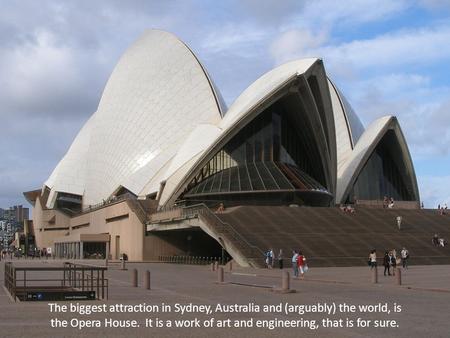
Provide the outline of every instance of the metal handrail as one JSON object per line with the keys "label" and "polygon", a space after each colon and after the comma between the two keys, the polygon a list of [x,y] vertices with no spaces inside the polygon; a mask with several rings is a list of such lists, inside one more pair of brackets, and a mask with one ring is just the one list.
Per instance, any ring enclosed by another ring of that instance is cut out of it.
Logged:
{"label": "metal handrail", "polygon": [[126,193],[115,197],[93,205],[90,205],[87,207],[82,208],[80,211],[72,213],[72,217],[78,216],[93,211],[98,210],[104,207],[108,206],[121,202],[132,199],[137,199],[133,194],[129,193]]}
{"label": "metal handrail", "polygon": [[[4,279],[4,285],[14,300],[17,299],[18,290],[22,292],[36,288],[41,288],[43,289],[56,286],[34,286],[26,283],[33,282],[61,282],[60,288],[63,288],[67,286],[76,289],[81,287],[82,291],[96,291],[97,299],[105,299],[105,290],[106,292],[106,299],[108,299],[109,291],[109,280],[105,278],[104,273],[108,267],[100,266],[75,264],[67,262],[64,263],[62,267],[14,267],[10,261],[5,264]],[[63,277],[58,279],[48,278],[37,279],[33,278],[27,278],[27,272],[34,271],[63,271]],[[17,272],[23,272],[23,278],[17,278]],[[20,281],[21,286],[17,286]]]}
{"label": "metal handrail", "polygon": [[[200,215],[205,216],[205,214],[214,220],[214,225],[217,229],[217,223],[227,228],[232,230],[233,237],[244,244],[260,254],[264,258],[264,253],[261,249],[254,245],[248,242],[230,223],[224,222],[213,212],[203,203],[199,203],[191,206],[182,207],[182,214],[186,217],[191,217],[196,214]],[[186,212],[189,210],[191,212]],[[204,214],[202,215],[202,211]]]}

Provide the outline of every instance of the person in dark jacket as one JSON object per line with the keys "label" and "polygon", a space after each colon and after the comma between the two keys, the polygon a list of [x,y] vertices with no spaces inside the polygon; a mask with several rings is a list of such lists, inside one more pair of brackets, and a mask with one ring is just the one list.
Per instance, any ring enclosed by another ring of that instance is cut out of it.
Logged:
{"label": "person in dark jacket", "polygon": [[390,267],[391,263],[389,253],[388,251],[385,251],[384,260],[383,258],[384,272],[384,276],[386,276],[386,271],[390,277],[391,274],[390,271]]}

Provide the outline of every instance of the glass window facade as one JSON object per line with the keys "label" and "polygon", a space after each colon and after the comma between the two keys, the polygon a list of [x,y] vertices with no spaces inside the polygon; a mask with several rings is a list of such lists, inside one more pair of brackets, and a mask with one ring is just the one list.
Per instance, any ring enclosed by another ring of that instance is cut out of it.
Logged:
{"label": "glass window facade", "polygon": [[402,156],[402,152],[394,131],[389,130],[380,142],[369,158],[354,184],[353,191],[348,195],[347,202],[353,202],[356,200],[382,200],[385,196],[392,197],[396,200],[412,201],[415,200],[413,188],[411,184],[412,180],[408,175]]}
{"label": "glass window facade", "polygon": [[[289,96],[275,103],[260,114],[231,139],[199,172],[186,189],[180,199],[193,199],[200,201],[207,196],[212,194],[219,195],[226,193],[240,193],[290,191],[311,191],[322,192],[325,196],[324,201],[326,205],[331,198],[327,190],[324,169],[316,147],[313,133],[307,119],[300,118],[305,111],[295,111],[290,103],[292,99],[300,100]],[[216,196],[217,200],[221,200],[221,196]],[[274,193],[272,198],[278,198]]]}

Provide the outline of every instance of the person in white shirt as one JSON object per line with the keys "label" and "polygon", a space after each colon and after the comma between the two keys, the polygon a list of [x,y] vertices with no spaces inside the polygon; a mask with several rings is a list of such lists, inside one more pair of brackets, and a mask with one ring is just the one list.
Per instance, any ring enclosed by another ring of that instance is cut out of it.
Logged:
{"label": "person in white shirt", "polygon": [[297,261],[298,259],[298,254],[297,250],[295,250],[293,251],[292,262],[292,266],[295,278],[298,278],[299,273]]}
{"label": "person in white shirt", "polygon": [[369,256],[369,258],[371,269],[376,267],[377,265],[377,261],[376,250],[372,250]]}
{"label": "person in white shirt", "polygon": [[404,246],[401,251],[402,266],[407,269],[408,267],[408,263],[409,253],[408,251]]}
{"label": "person in white shirt", "polygon": [[402,217],[401,216],[397,216],[396,218],[398,229],[401,230]]}

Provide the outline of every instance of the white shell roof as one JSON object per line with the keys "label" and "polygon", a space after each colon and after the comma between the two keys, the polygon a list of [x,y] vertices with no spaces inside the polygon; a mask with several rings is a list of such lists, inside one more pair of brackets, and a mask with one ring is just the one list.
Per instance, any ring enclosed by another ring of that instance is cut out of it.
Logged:
{"label": "white shell roof", "polygon": [[315,58],[307,58],[286,63],[264,74],[243,91],[239,97],[235,100],[226,113],[223,119],[218,124],[218,132],[210,133],[205,133],[201,136],[206,140],[203,144],[202,152],[196,152],[197,160],[191,166],[180,168],[175,177],[167,177],[167,183],[160,201],[162,205],[168,201],[186,179],[192,169],[196,167],[203,159],[203,157],[210,153],[219,141],[231,130],[248,114],[252,111],[252,109],[271,96],[282,86],[297,76],[301,75],[309,70],[319,59]]}
{"label": "white shell roof", "polygon": [[319,59],[315,58],[304,58],[306,59],[297,60],[289,62],[275,68],[261,76],[248,87],[240,95],[229,108],[219,126],[221,129],[226,129],[234,124],[255,106],[268,97],[281,86],[292,78],[305,72]]}
{"label": "white shell roof", "polygon": [[345,194],[349,186],[356,177],[362,166],[370,155],[390,125],[394,121],[394,117],[390,116],[385,116],[373,121],[363,133],[355,147],[341,167],[338,171],[337,189],[336,196],[336,201],[341,201],[345,200]]}
{"label": "white shell roof", "polygon": [[[159,191],[161,181],[167,182],[160,200],[161,206],[173,199],[195,169],[231,132],[255,108],[270,98],[285,84],[308,71],[320,59],[312,58],[289,62],[269,71],[254,82],[238,97],[225,114],[226,108],[218,91],[204,68],[189,48],[172,34],[163,31],[149,30],[127,50],[115,68],[105,88],[97,111],[88,121],[79,133],[67,153],[57,166],[45,184],[51,189],[47,207],[53,207],[57,191],[83,195],[83,206],[95,204],[107,198],[122,186],[141,197]],[[373,123],[366,131],[346,100],[329,79],[328,84],[335,124],[337,173],[336,202],[340,201],[365,157],[389,123],[392,117],[381,118]]]}
{"label": "white shell roof", "polygon": [[149,30],[126,51],[115,68],[105,88],[97,111],[81,131],[64,158],[56,168],[46,184],[53,192],[65,192],[83,195],[83,205],[95,204],[111,195],[119,186],[123,186],[137,194],[152,177],[174,157],[186,138],[196,127],[199,123],[215,123],[220,120],[222,107],[220,99],[202,66],[186,45],[173,35],[164,31]]}

